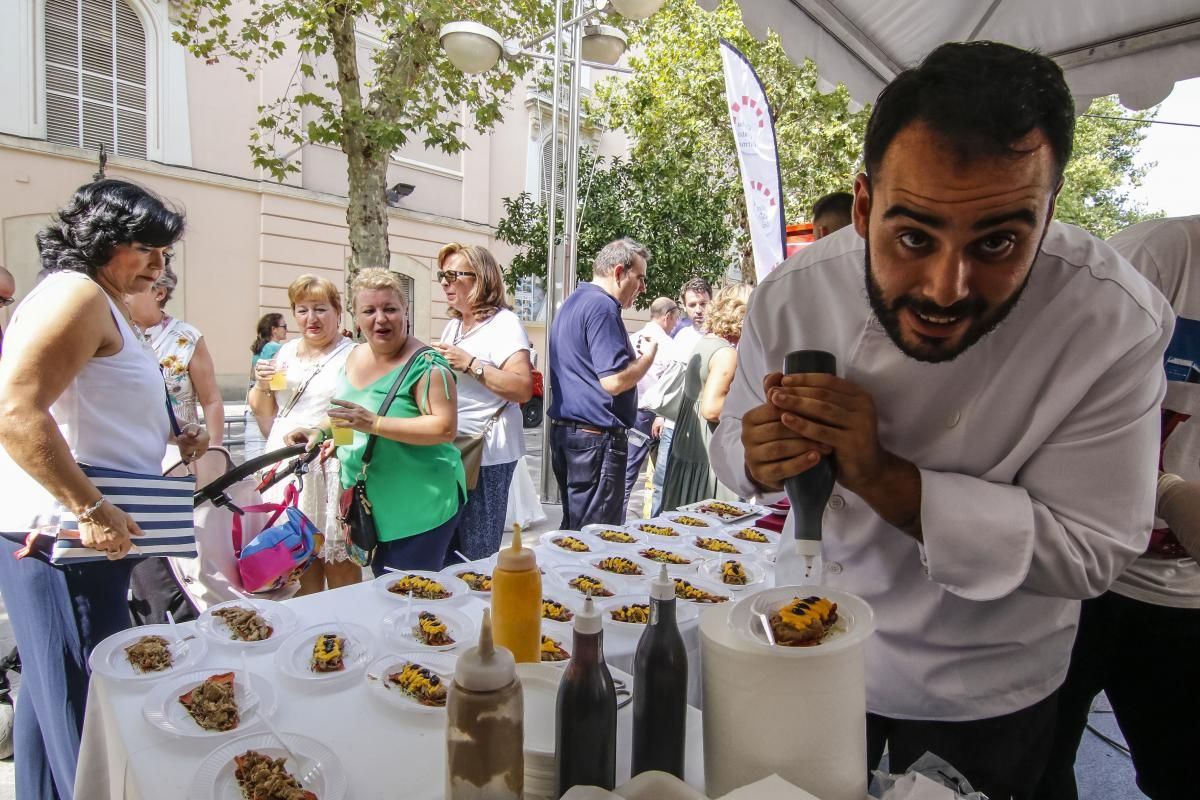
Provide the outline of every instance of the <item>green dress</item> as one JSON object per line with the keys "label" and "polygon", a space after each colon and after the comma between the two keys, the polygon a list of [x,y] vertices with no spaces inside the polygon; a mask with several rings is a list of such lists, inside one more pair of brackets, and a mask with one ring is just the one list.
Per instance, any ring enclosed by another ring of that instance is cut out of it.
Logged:
{"label": "green dress", "polygon": [[[378,436],[367,473],[367,497],[371,503],[380,542],[388,542],[424,533],[448,521],[466,500],[465,474],[459,451],[452,442],[434,445],[411,445]],[[443,356],[427,350],[410,369],[386,414],[387,418],[416,418],[421,413],[411,394],[422,377],[434,370],[440,370],[445,381],[454,380],[454,376]],[[335,397],[377,412],[404,364],[360,390],[349,383],[344,368],[339,377]],[[368,439],[368,433],[355,431],[353,444],[337,448],[343,488],[352,486],[359,473]]]}
{"label": "green dress", "polygon": [[666,511],[693,503],[711,499],[727,501],[739,499],[734,492],[719,482],[710,465],[708,447],[716,426],[700,417],[699,402],[709,371],[710,359],[719,351],[732,346],[727,341],[712,334],[706,334],[696,345],[689,360],[680,410],[668,455],[668,461],[664,482],[662,510]]}

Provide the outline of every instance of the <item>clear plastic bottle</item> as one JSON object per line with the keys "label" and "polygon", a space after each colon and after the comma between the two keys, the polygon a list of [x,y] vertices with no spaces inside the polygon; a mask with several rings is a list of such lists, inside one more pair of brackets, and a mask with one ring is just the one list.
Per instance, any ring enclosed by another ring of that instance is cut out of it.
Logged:
{"label": "clear plastic bottle", "polygon": [[631,776],[650,770],[659,770],[683,779],[684,767],[688,672],[687,653],[677,622],[677,603],[674,581],[669,577],[665,563],[651,585],[649,622],[640,638],[635,652]]}
{"label": "clear plastic bottle", "polygon": [[511,546],[500,551],[493,575],[491,602],[496,644],[509,650],[518,663],[541,662],[541,576],[534,551],[522,546],[520,527],[515,525]]}
{"label": "clear plastic bottle", "polygon": [[490,612],[485,609],[478,646],[468,650],[458,659],[447,699],[447,755],[446,800],[521,800],[524,792],[523,705],[522,685],[516,674],[514,657],[506,648],[494,646]]}
{"label": "clear plastic bottle", "polygon": [[556,767],[558,795],[562,795],[575,785],[596,786],[610,790],[615,787],[617,706],[614,682],[604,659],[602,618],[590,596],[585,599],[583,607],[575,616],[572,654],[559,687],[556,711]]}

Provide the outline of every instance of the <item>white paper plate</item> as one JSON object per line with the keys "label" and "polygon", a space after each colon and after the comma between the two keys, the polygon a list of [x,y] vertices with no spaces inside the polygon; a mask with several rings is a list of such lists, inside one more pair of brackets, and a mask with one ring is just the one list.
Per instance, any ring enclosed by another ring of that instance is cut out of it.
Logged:
{"label": "white paper plate", "polygon": [[[156,685],[145,697],[143,704],[143,715],[150,724],[174,736],[202,738],[228,737],[239,735],[259,724],[262,717],[270,718],[277,708],[277,697],[270,681],[261,675],[230,667],[216,667],[175,676]],[[211,676],[234,671],[235,697],[239,712],[239,722],[236,728],[223,732],[206,730],[197,723],[178,699]]]}
{"label": "white paper plate", "polygon": [[[608,549],[604,543],[588,534],[576,531],[556,530],[542,534],[539,540],[543,551],[553,555],[558,562],[567,561],[582,560],[604,552]],[[585,544],[589,549],[585,551],[575,551],[563,547],[555,542],[565,537],[569,537]]]}
{"label": "white paper plate", "polygon": [[[758,552],[770,547],[777,547],[780,540],[780,534],[769,529],[746,525],[728,525],[723,532],[723,536],[739,543],[743,543],[752,547]],[[757,542],[741,538],[737,534],[743,531],[753,531],[767,538],[767,542]]]}
{"label": "white paper plate", "polygon": [[[588,568],[607,575],[614,575],[620,578],[635,581],[651,578],[658,573],[658,564],[635,554],[629,550],[624,552],[612,552],[593,556],[586,560]],[[638,571],[637,573],[626,573],[605,569],[601,564],[607,559],[621,559],[632,563]]]}
{"label": "white paper plate", "polygon": [[[668,520],[660,518],[635,520],[626,524],[626,530],[647,534],[647,542],[671,542],[678,546],[683,544],[684,537],[689,533],[693,533],[694,529],[689,529],[685,526],[678,526]],[[657,528],[672,531],[672,536],[645,529],[648,527]]]}
{"label": "white paper plate", "polygon": [[447,598],[437,599],[413,597],[414,602],[445,604],[449,602],[460,601],[470,595],[469,587],[460,579],[449,573],[419,570],[406,570],[399,572],[388,572],[373,581],[374,586],[377,592],[393,601],[397,601],[403,603],[407,601],[408,595],[390,591],[389,587],[398,582],[408,575],[414,575],[438,582],[451,595]]}
{"label": "white paper plate", "polygon": [[[795,657],[809,657],[852,646],[870,634],[873,629],[873,614],[868,604],[857,596],[824,586],[784,586],[760,591],[744,596],[736,602],[730,611],[728,623],[735,632],[758,649]],[[818,645],[795,647],[770,645],[755,612],[761,611],[769,617],[772,612],[795,597],[805,597],[814,595],[826,598],[837,604],[838,620]]]}
{"label": "white paper plate", "polygon": [[[282,603],[264,599],[255,598],[227,601],[211,606],[201,614],[196,623],[197,629],[210,640],[217,644],[229,647],[266,650],[275,648],[298,628],[298,618],[294,611]],[[223,619],[215,615],[215,611],[230,607],[253,608],[273,629],[271,636],[264,640],[249,642],[232,638],[231,631]]]}
{"label": "white paper plate", "polygon": [[[287,755],[273,734],[259,733],[237,738],[223,745],[204,759],[194,776],[188,796],[189,800],[244,800],[236,781],[234,758],[250,749],[273,758],[281,758]],[[282,733],[284,741],[297,756],[315,761],[318,766],[317,775],[303,788],[312,792],[321,800],[345,800],[348,792],[348,782],[345,769],[335,754],[325,745],[306,736],[292,733]],[[297,766],[289,759],[285,766],[294,776]]]}
{"label": "white paper plate", "polygon": [[531,754],[538,759],[544,758],[553,763],[556,747],[557,694],[564,671],[549,664],[522,663],[517,665],[517,674],[522,683],[522,690],[524,702],[524,750],[528,759]]}
{"label": "white paper plate", "polygon": [[686,581],[697,589],[726,599],[718,602],[704,602],[693,600],[688,600],[677,595],[678,605],[686,604],[695,606],[702,610],[726,602],[734,601],[735,596],[730,587],[704,579],[697,578],[693,575],[674,576],[675,581]]}
{"label": "white paper plate", "polygon": [[457,658],[454,654],[427,651],[423,652],[409,652],[385,655],[373,661],[366,670],[366,681],[369,693],[374,698],[378,698],[405,711],[426,714],[438,714],[445,713],[445,706],[440,707],[423,705],[389,681],[388,676],[400,671],[407,663],[414,663],[438,673],[448,689],[453,679]]}
{"label": "white paper plate", "polygon": [[[700,567],[699,574],[712,582],[720,584],[726,589],[738,592],[748,589],[756,590],[762,588],[766,581],[769,571],[766,565],[754,558],[745,556],[727,556],[723,557],[706,559]],[[743,565],[748,579],[747,584],[741,585],[724,583],[722,575],[722,565],[729,560],[737,560]]]}
{"label": "white paper plate", "polygon": [[[275,655],[276,666],[286,675],[298,680],[320,682],[332,682],[360,673],[369,661],[373,639],[371,632],[361,625],[343,622],[328,622],[309,627],[294,634],[281,644]],[[310,668],[314,642],[318,636],[326,633],[335,633],[343,637],[346,641],[343,647],[343,657],[344,669],[336,672],[317,672]]]}
{"label": "white paper plate", "polygon": [[[473,572],[491,577],[495,568],[495,558],[455,564],[442,570],[439,575],[452,578],[456,581],[461,581],[460,574],[466,572]],[[469,594],[488,600],[491,596],[491,590],[474,590],[468,583],[467,587]]]}
{"label": "white paper plate", "polygon": [[[650,538],[649,534],[624,526],[618,526],[591,524],[583,527],[583,532],[602,542],[604,546],[610,550],[622,551],[639,547]],[[635,541],[628,543],[610,541],[603,538],[603,534],[610,531],[617,532],[633,538]]]}
{"label": "white paper plate", "polygon": [[[680,511],[671,511],[660,514],[660,518],[668,521],[680,529],[693,533],[702,533],[706,534],[719,532],[724,529],[724,524],[714,517]],[[705,524],[697,525],[680,522],[680,518],[685,518]]]}
{"label": "white paper plate", "polygon": [[[631,591],[633,583],[627,578],[598,570],[584,563],[578,565],[560,566],[553,569],[559,584],[565,592],[576,598],[582,598],[586,596],[584,592],[570,586],[570,581],[581,575],[602,582],[607,589],[615,596]],[[598,601],[605,598],[596,594],[593,598]],[[580,600],[576,599],[576,611],[580,605]]]}
{"label": "white paper plate", "polygon": [[[405,650],[438,651],[450,650],[460,646],[464,648],[477,644],[477,627],[474,621],[460,611],[441,604],[413,601],[410,616],[406,605],[388,613],[382,620],[382,629],[387,638]],[[418,640],[411,632],[423,610],[436,614],[447,626],[449,636],[454,640],[454,644],[438,646],[427,645]]]}
{"label": "white paper plate", "polygon": [[[93,650],[89,660],[90,671],[116,681],[142,681],[157,680],[165,677],[190,671],[202,660],[207,651],[207,644],[205,639],[188,628],[161,624],[135,627],[113,634],[98,644]],[[168,641],[173,658],[172,666],[162,671],[146,673],[136,670],[128,660],[124,648],[142,637],[153,635],[161,636]]]}
{"label": "white paper plate", "polygon": [[[696,552],[691,548],[682,544],[676,545],[675,541],[655,536],[655,540],[633,551],[654,566],[650,573],[653,577],[659,573],[659,564],[666,563],[669,575],[684,575],[690,573],[695,573],[701,563],[705,560],[704,556]],[[687,559],[687,564],[674,564],[667,562],[662,562],[642,554],[652,548],[658,550],[665,551]]]}
{"label": "white paper plate", "polygon": [[[625,605],[640,604],[649,605],[650,600],[648,594],[628,594],[606,599],[602,602],[598,603],[605,627],[613,629],[636,632],[645,630],[646,624],[616,621],[612,618],[611,611],[616,608]],[[695,603],[676,603],[677,625],[699,618],[700,609]]]}
{"label": "white paper plate", "polygon": [[[573,628],[571,624],[542,619],[541,624],[541,635],[553,638],[570,656],[573,646]],[[541,663],[563,668],[569,662],[569,658],[562,661],[542,661]]]}
{"label": "white paper plate", "polygon": [[[713,518],[721,524],[728,524],[763,515],[758,512],[758,506],[737,501],[725,501],[707,500],[679,507],[678,511],[690,514],[698,514]],[[706,505],[718,502],[736,508],[740,513],[722,513],[715,510],[705,510]]]}
{"label": "white paper plate", "polygon": [[[734,539],[722,534],[697,533],[687,537],[687,544],[706,559],[716,558],[743,557],[752,557],[762,550],[762,546]],[[709,549],[700,545],[700,540],[713,540],[721,542],[734,548],[737,552],[731,553]]]}

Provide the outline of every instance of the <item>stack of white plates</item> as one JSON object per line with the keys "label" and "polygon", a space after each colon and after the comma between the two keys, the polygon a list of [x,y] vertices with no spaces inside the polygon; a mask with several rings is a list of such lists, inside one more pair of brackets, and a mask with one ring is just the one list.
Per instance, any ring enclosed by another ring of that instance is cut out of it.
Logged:
{"label": "stack of white plates", "polygon": [[517,671],[522,683],[524,702],[524,794],[525,800],[553,800],[557,798],[555,769],[557,688],[564,671],[549,664],[533,663],[523,663],[517,665]]}

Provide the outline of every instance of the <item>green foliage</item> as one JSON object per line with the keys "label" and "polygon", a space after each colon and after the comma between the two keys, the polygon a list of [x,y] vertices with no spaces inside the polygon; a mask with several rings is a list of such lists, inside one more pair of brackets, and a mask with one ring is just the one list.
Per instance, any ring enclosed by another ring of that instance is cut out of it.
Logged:
{"label": "green foliage", "polygon": [[[1141,167],[1135,166],[1135,157],[1157,110],[1134,113],[1123,108],[1114,96],[1094,100],[1088,111],[1091,115],[1078,118],[1075,131],[1073,156],[1065,171],[1064,186],[1057,200],[1056,219],[1081,226],[1100,238],[1107,238],[1126,227],[1144,219],[1161,216],[1161,212],[1148,210],[1132,199],[1130,190],[1137,187],[1153,164]],[[1144,121],[1135,123],[1096,117],[1125,117]]]}

